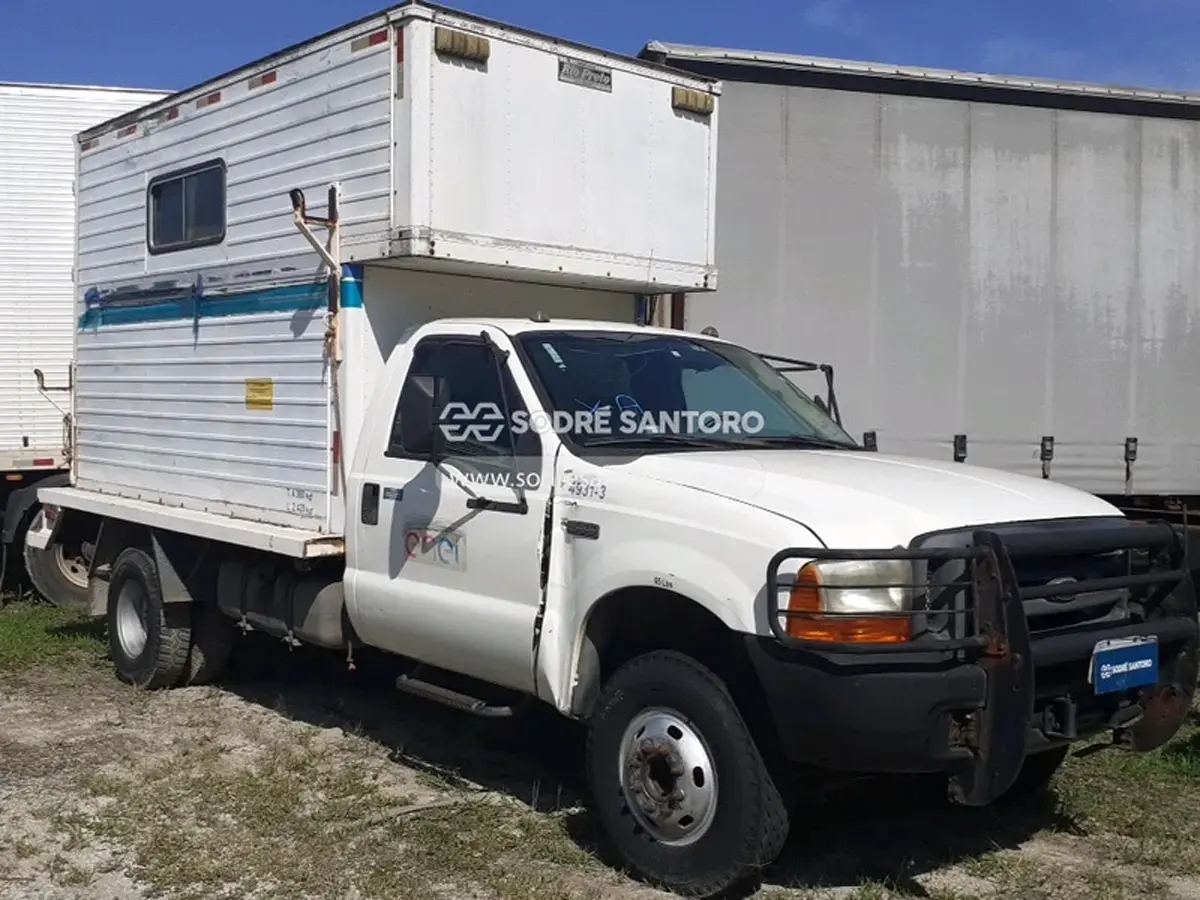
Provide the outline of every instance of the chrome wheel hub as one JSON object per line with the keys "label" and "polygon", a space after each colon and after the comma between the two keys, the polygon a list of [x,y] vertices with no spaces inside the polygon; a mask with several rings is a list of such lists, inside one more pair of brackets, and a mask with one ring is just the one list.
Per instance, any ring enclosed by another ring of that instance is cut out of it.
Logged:
{"label": "chrome wheel hub", "polygon": [[647,709],[633,719],[624,734],[620,749],[620,782],[627,804],[640,825],[660,843],[681,846],[698,841],[710,829],[717,807],[718,785],[711,752],[698,730],[681,715],[669,709]]}
{"label": "chrome wheel hub", "polygon": [[117,599],[116,621],[117,627],[117,637],[122,650],[130,659],[136,659],[144,650],[147,640],[147,631],[145,623],[146,598],[142,588],[136,582],[126,581],[122,586]]}
{"label": "chrome wheel hub", "polygon": [[83,550],[79,548],[66,548],[61,544],[55,544],[54,549],[55,560],[64,578],[77,587],[86,589],[88,585],[89,564]]}

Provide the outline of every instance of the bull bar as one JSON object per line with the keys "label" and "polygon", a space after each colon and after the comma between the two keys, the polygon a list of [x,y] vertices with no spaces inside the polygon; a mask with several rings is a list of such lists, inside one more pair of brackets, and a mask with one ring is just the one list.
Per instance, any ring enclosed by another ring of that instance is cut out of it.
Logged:
{"label": "bull bar", "polygon": [[[907,547],[878,550],[789,547],[774,554],[767,566],[767,619],[776,643],[793,651],[874,659],[880,664],[932,654],[958,665],[980,667],[987,678],[981,708],[970,714],[963,732],[967,761],[952,778],[952,797],[970,806],[992,801],[1014,782],[1029,748],[1039,670],[1086,658],[1098,641],[1152,635],[1165,647],[1180,648],[1160,671],[1158,684],[1135,692],[1139,706],[1110,724],[1120,746],[1135,750],[1150,750],[1168,741],[1185,719],[1196,684],[1197,605],[1186,558],[1186,536],[1182,527],[1162,521],[1136,522],[1116,517],[984,526],[920,536]],[[894,643],[846,643],[802,639],[789,634],[784,622],[796,618],[862,618],[863,612],[793,611],[780,605],[780,594],[791,590],[795,578],[780,574],[786,561],[909,561],[915,570],[910,583],[820,585],[822,591],[906,588],[912,592],[911,609],[869,614],[874,617],[909,617],[912,621],[911,640]],[[1029,607],[1059,598],[1095,595],[1100,591],[1120,596],[1118,619],[1081,621],[1031,632]],[[1082,556],[1122,558],[1123,573],[1056,584],[1022,584],[1016,565],[1055,565],[1055,559]],[[929,575],[944,565],[960,570],[951,583],[933,584]],[[1057,738],[1074,739],[1074,703],[1067,699],[1070,723]]]}

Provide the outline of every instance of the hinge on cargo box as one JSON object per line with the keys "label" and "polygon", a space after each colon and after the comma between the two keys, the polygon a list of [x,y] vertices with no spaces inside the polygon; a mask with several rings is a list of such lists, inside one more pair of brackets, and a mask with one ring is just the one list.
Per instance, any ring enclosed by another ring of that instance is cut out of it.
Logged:
{"label": "hinge on cargo box", "polygon": [[1042,475],[1043,479],[1050,479],[1050,464],[1054,456],[1054,442],[1055,440],[1053,436],[1042,436],[1040,446],[1040,458],[1042,465]]}
{"label": "hinge on cargo box", "polygon": [[964,462],[967,457],[967,434],[955,434],[953,440],[953,453],[955,462]]}
{"label": "hinge on cargo box", "polygon": [[1136,461],[1138,453],[1138,437],[1127,437],[1125,440],[1124,452],[1125,470],[1125,494],[1133,494],[1132,475],[1133,463]]}
{"label": "hinge on cargo box", "polygon": [[877,439],[877,432],[873,430],[871,431],[863,432],[863,441],[862,441],[864,449],[874,452],[878,450]]}

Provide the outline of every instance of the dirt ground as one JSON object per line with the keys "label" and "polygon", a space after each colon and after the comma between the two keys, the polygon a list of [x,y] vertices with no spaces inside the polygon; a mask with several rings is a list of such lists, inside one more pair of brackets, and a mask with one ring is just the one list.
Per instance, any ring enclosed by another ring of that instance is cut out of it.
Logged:
{"label": "dirt ground", "polygon": [[[608,868],[580,788],[581,733],[550,715],[510,722],[481,721],[390,691],[386,661],[365,660],[352,674],[340,659],[251,638],[240,649],[234,670],[220,686],[147,694],[124,687],[111,675],[97,629],[56,611],[17,603],[0,610],[0,898],[131,900],[135,898],[386,898],[390,900],[627,899],[662,896]],[[1049,799],[982,810],[946,809],[920,800],[910,785],[870,783],[800,809],[784,858],[766,874],[758,900],[813,898],[1200,898],[1200,844],[1192,830],[1200,812],[1200,730],[1193,724],[1169,748],[1144,757],[1108,751],[1068,762]]]}

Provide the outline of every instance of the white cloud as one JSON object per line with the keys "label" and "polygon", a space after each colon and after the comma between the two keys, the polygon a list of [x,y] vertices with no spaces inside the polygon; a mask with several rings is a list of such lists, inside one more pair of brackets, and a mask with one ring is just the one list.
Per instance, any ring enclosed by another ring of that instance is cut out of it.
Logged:
{"label": "white cloud", "polygon": [[981,68],[990,73],[1009,75],[1039,76],[1046,78],[1066,79],[1077,77],[1087,61],[1085,55],[1078,51],[1057,45],[1047,41],[1016,36],[1000,36],[986,41],[982,47]]}
{"label": "white cloud", "polygon": [[[1072,40],[1072,36],[1035,36],[1000,33],[976,45],[976,54],[956,52],[956,62],[974,70],[1002,75],[1036,77],[1055,80],[1091,82],[1118,86],[1200,91],[1200,58],[1181,33],[1176,32],[1160,40],[1156,46],[1131,46],[1116,32],[1106,39],[1104,47],[1085,46]],[[802,0],[801,20],[807,28],[855,42],[862,54],[877,58],[908,57],[911,63],[918,52],[928,59],[940,56],[938,46],[888,27],[863,0]],[[1161,7],[1200,8],[1200,0],[1144,0]],[[1127,10],[1128,0],[1094,0],[1106,4],[1119,4]],[[964,56],[978,59],[974,64],[965,61]]]}
{"label": "white cloud", "polygon": [[996,37],[985,42],[980,50],[981,69],[990,73],[1098,83],[1117,86],[1183,90],[1195,90],[1200,87],[1200,61],[1196,61],[1189,51],[1175,52],[1173,47],[1162,46],[1152,58],[1144,52],[1133,54],[1118,44],[1106,53],[1088,52],[1048,40],[1009,35]]}
{"label": "white cloud", "polygon": [[874,23],[872,17],[857,8],[853,0],[809,0],[805,7],[802,20],[807,27],[828,31],[846,37],[857,39],[867,39],[871,37]]}

